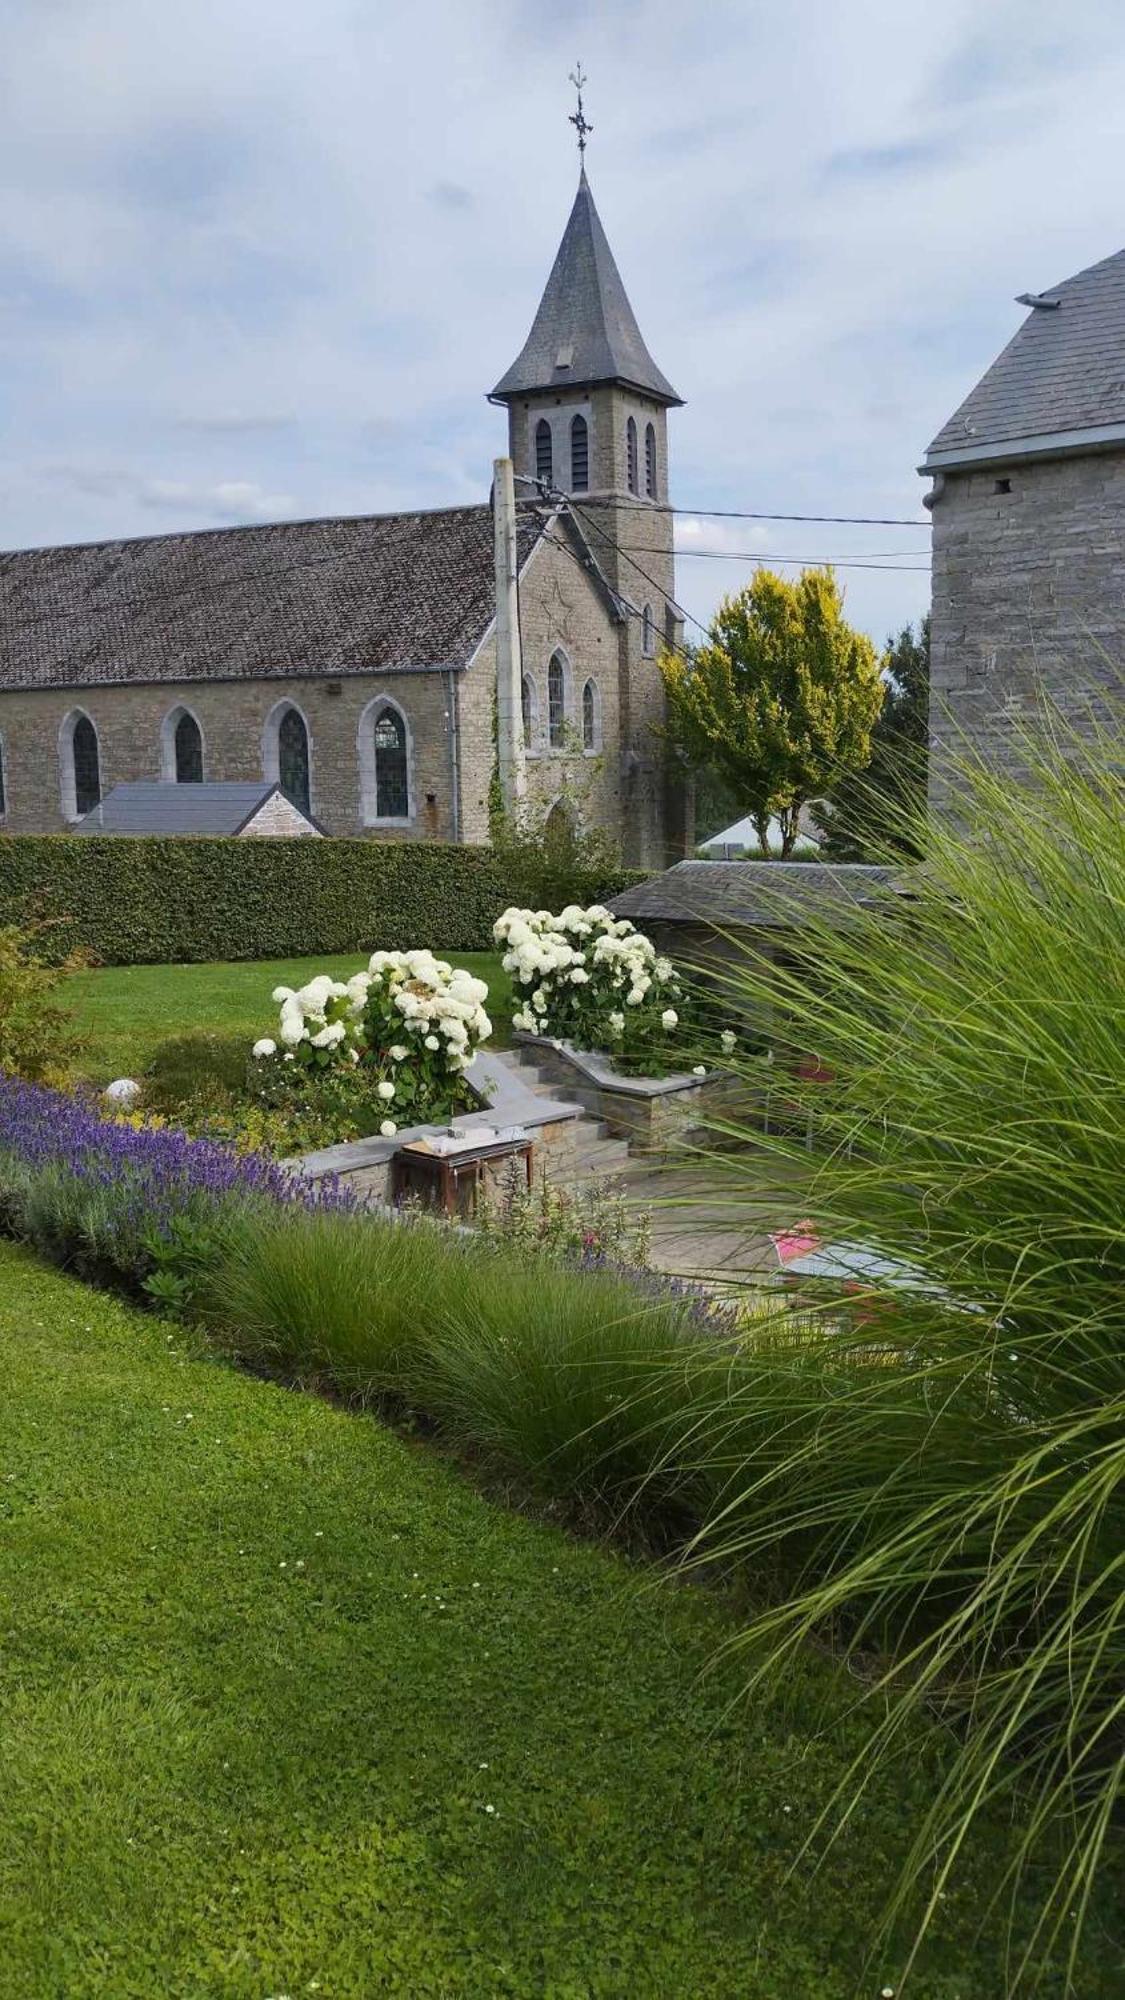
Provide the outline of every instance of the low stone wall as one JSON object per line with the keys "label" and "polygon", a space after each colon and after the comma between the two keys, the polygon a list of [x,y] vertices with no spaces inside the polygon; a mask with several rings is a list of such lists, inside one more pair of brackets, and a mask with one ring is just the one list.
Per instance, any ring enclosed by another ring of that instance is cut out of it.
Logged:
{"label": "low stone wall", "polygon": [[[516,1092],[506,1088],[506,1079],[493,1070],[488,1077],[490,1109],[469,1115],[463,1122],[521,1124],[531,1140],[533,1175],[545,1172],[548,1180],[564,1181],[573,1177],[577,1165],[579,1116],[576,1106],[548,1104],[517,1084]],[[400,1130],[393,1138],[374,1137],[321,1149],[290,1162],[294,1169],[312,1181],[335,1176],[371,1206],[389,1206],[391,1198],[392,1164],[395,1153],[404,1145],[416,1139],[448,1132],[448,1124],[429,1124]],[[498,1178],[507,1172],[508,1160],[497,1161]]]}
{"label": "low stone wall", "polygon": [[689,1074],[659,1078],[625,1077],[616,1072],[609,1058],[593,1052],[579,1051],[549,1039],[518,1033],[514,1039],[541,1075],[570,1099],[604,1122],[614,1136],[626,1139],[638,1153],[665,1155],[703,1136],[713,1121],[741,1107],[745,1088],[726,1071],[718,1070],[701,1077]]}

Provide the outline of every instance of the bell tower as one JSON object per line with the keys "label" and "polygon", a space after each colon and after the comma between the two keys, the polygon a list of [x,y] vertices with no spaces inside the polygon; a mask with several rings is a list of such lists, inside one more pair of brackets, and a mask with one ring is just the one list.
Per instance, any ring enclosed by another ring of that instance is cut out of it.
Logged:
{"label": "bell tower", "polygon": [[[684,854],[684,810],[658,732],[665,709],[656,653],[666,639],[679,643],[683,624],[675,601],[672,515],[669,508],[667,412],[683,402],[648,353],[595,206],[583,159],[589,127],[583,116],[580,69],[576,76],[580,177],[573,207],[527,340],[490,397],[508,407],[509,451],[518,479],[538,481],[545,494],[562,495],[625,612],[618,643],[621,778],[626,859],[631,865],[661,867]],[[534,490],[525,482],[516,491],[526,497]]]}

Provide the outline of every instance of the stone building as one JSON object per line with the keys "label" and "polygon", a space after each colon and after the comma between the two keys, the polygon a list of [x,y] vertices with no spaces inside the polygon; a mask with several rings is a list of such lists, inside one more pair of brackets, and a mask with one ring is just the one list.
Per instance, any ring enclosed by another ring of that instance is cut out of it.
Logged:
{"label": "stone building", "polygon": [[[0,829],[11,832],[67,831],[123,780],[275,782],[329,834],[479,843],[488,839],[490,790],[496,765],[498,663],[493,508],[478,506],[192,532],[0,554]],[[632,864],[657,866],[684,853],[690,834],[680,790],[667,778],[655,725],[663,714],[657,644],[682,632],[674,591],[666,415],[680,400],[652,360],[637,327],[584,175],[528,341],[491,396],[506,409],[516,477],[517,679],[528,800],[608,829]]]}
{"label": "stone building", "polygon": [[1018,332],[930,445],[920,470],[934,481],[925,503],[932,509],[933,543],[931,796],[939,804],[949,795],[948,754],[960,738],[991,759],[1011,764],[1018,758],[1016,721],[1033,709],[1039,687],[1077,721],[1103,707],[1108,691],[1125,687],[1125,250],[1039,295],[1020,295],[1029,312]]}

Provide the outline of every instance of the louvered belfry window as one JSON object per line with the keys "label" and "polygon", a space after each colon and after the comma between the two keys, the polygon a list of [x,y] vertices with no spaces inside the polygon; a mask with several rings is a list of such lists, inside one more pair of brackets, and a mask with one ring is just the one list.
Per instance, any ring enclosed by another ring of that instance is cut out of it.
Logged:
{"label": "louvered belfry window", "polygon": [[557,653],[551,657],[548,668],[548,734],[550,745],[554,748],[560,748],[564,745],[565,729],[565,670],[561,657]]}
{"label": "louvered belfry window", "polygon": [[547,485],[553,484],[553,448],[551,427],[547,419],[540,419],[535,429],[536,477]]}
{"label": "louvered belfry window", "polygon": [[627,465],[627,482],[629,492],[635,494],[639,493],[638,478],[638,440],[637,427],[634,419],[631,415],[627,420],[626,433]]}
{"label": "louvered belfry window", "polygon": [[76,814],[81,817],[100,803],[101,794],[99,752],[97,736],[92,722],[83,714],[76,721],[72,736],[72,755]]}
{"label": "louvered belfry window", "polygon": [[203,748],[200,728],[194,717],[186,713],[177,722],[174,739],[176,783],[201,783],[203,779]]}
{"label": "louvered belfry window", "polygon": [[310,773],[308,735],[303,718],[295,708],[289,707],[283,716],[278,731],[278,777],[282,792],[306,814],[310,809]]}
{"label": "louvered belfry window", "polygon": [[406,819],[409,815],[409,798],[406,729],[402,716],[394,709],[386,708],[379,714],[374,726],[375,773],[376,781],[376,814],[379,819]]}
{"label": "louvered belfry window", "polygon": [[648,423],[645,432],[645,492],[647,497],[655,499],[657,488],[656,436],[654,424]]}
{"label": "louvered belfry window", "polygon": [[570,430],[571,466],[571,491],[584,491],[588,489],[589,476],[588,426],[584,416],[577,414],[572,418]]}

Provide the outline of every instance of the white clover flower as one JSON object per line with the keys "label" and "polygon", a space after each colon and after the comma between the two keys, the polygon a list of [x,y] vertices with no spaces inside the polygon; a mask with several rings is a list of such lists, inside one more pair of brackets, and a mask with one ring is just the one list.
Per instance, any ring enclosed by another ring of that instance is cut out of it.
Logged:
{"label": "white clover flower", "polygon": [[388,1102],[393,1099],[395,1092],[395,1085],[389,1081],[380,1081],[377,1086],[377,1094],[383,1101]]}
{"label": "white clover flower", "polygon": [[673,1008],[669,1007],[664,1010],[661,1016],[661,1025],[666,1030],[670,1030],[678,1025],[679,1016]]}
{"label": "white clover flower", "polygon": [[398,1128],[394,1120],[387,1118],[382,1121],[379,1128],[381,1137],[388,1138],[396,1135]]}
{"label": "white clover flower", "polygon": [[272,1057],[277,1050],[276,1042],[267,1037],[255,1042],[252,1049],[252,1056],[257,1059]]}

